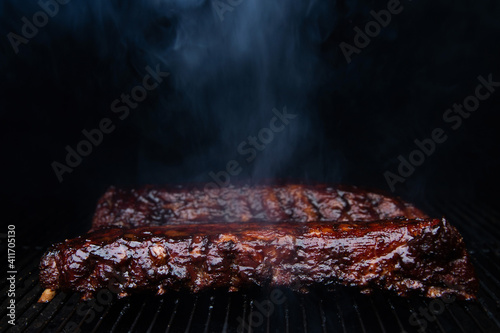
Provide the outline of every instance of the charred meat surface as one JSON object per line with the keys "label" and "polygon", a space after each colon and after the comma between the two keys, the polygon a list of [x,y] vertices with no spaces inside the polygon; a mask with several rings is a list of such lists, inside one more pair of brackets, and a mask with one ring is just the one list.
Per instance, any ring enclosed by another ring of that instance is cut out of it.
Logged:
{"label": "charred meat surface", "polygon": [[454,295],[461,299],[474,299],[478,288],[473,269],[461,236],[445,219],[389,219],[369,222],[349,222],[207,223],[126,229],[117,228],[103,229],[53,245],[43,256],[40,265],[40,280],[43,287],[51,290],[74,291],[82,293],[84,299],[91,298],[99,289],[108,288],[122,296],[141,291],[152,291],[162,295],[165,291],[186,289],[194,292],[221,288],[233,291],[249,286],[284,286],[303,291],[313,285],[343,285],[357,287],[366,293],[375,288],[389,291],[401,296],[416,294],[431,297]]}
{"label": "charred meat surface", "polygon": [[268,221],[276,222],[285,221],[305,222],[318,221],[371,221],[398,217],[415,218],[427,218],[423,212],[398,198],[375,192],[364,191],[352,186],[301,185],[264,186],[227,187],[203,190],[194,187],[178,186],[148,186],[130,189],[110,187],[100,199],[93,219],[92,230],[111,226],[131,228],[181,223],[206,222],[245,222]]}

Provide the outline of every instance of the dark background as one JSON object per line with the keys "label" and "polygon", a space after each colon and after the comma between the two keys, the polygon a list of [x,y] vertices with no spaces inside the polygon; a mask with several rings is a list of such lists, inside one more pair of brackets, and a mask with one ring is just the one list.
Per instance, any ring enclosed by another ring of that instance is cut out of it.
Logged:
{"label": "dark background", "polygon": [[[259,95],[245,94],[259,86],[260,72],[256,67],[262,54],[257,52],[242,63],[232,50],[205,47],[203,42],[219,37],[250,15],[244,2],[220,22],[207,1],[186,1],[183,6],[175,1],[164,1],[160,7],[148,1],[140,2],[111,1],[105,5],[98,2],[73,0],[66,5],[60,5],[60,12],[15,54],[6,36],[10,32],[20,33],[23,16],[30,17],[41,8],[34,2],[1,1],[0,10],[0,94],[2,158],[2,201],[4,216],[2,223],[26,226],[30,223],[73,223],[76,231],[86,230],[97,199],[110,184],[211,182],[208,172],[223,170],[228,160],[238,157],[236,146],[268,123],[273,107],[299,114],[297,125],[292,126],[249,166],[233,181],[253,183],[266,179],[287,179],[295,181],[345,183],[391,191],[384,177],[384,171],[397,172],[399,154],[407,157],[416,147],[413,140],[429,138],[432,130],[438,127],[444,128],[448,137],[405,182],[397,184],[395,194],[418,203],[424,198],[437,196],[450,200],[486,200],[496,202],[500,168],[498,119],[500,91],[494,93],[455,131],[441,119],[445,110],[473,94],[480,75],[500,82],[500,3],[496,1],[401,1],[404,10],[348,64],[338,46],[342,41],[353,44],[355,26],[362,28],[371,18],[369,11],[387,8],[387,1],[335,2],[310,2],[319,9],[307,14],[299,10],[287,18],[294,31],[288,31],[286,25],[279,25],[288,35],[295,34],[297,43],[278,58],[268,57],[265,92],[274,96],[262,104]],[[117,127],[60,183],[51,167],[53,161],[64,162],[66,145],[73,147],[83,138],[81,130],[96,128],[103,117],[112,118]],[[110,110],[111,102],[142,81],[145,66],[158,64],[172,74],[121,122]],[[186,50],[200,55],[190,68],[184,54],[174,48],[182,31],[191,32],[183,41],[192,39],[195,46]],[[182,20],[191,14],[199,19],[187,30]],[[286,68],[296,68],[298,80],[291,82]],[[277,37],[276,44],[284,48],[290,45],[290,39]],[[254,32],[258,34],[268,29],[264,20]],[[295,62],[287,64],[285,55],[289,52]],[[276,1],[275,6],[288,6],[282,1]],[[280,19],[271,15],[269,23]]]}

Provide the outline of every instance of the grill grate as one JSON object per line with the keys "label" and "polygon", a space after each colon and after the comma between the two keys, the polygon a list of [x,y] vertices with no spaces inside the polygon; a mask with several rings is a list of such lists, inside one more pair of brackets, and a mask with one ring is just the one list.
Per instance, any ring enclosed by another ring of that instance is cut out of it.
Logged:
{"label": "grill grate", "polygon": [[[270,296],[264,291],[231,294],[216,292],[193,295],[178,293],[170,293],[163,297],[149,295],[132,297],[120,300],[112,295],[110,299],[92,304],[79,302],[79,295],[60,293],[48,304],[35,303],[43,290],[38,283],[38,261],[45,248],[45,243],[39,246],[19,247],[17,252],[16,321],[17,325],[12,327],[7,323],[6,310],[7,303],[6,292],[8,288],[6,281],[1,281],[0,331],[19,332],[159,332],[171,333],[184,332],[340,332],[418,332],[419,327],[409,317],[431,307],[432,300],[420,298],[400,298],[378,293],[368,296],[347,288],[338,288],[331,292],[315,290],[305,296],[283,289],[285,304],[275,305],[271,312],[258,307]],[[443,312],[426,321],[426,332],[500,332],[500,242],[500,212],[485,203],[473,204],[466,202],[446,202],[442,200],[430,200],[421,206],[433,216],[444,215],[460,230],[468,245],[481,284],[477,302],[453,302],[446,305]],[[69,227],[52,230],[42,222],[37,222],[29,232],[17,235],[18,242],[25,244],[36,244],[39,239],[62,239],[70,234]],[[6,243],[1,240],[2,258],[6,260]],[[247,322],[243,330],[237,329],[243,322]]]}

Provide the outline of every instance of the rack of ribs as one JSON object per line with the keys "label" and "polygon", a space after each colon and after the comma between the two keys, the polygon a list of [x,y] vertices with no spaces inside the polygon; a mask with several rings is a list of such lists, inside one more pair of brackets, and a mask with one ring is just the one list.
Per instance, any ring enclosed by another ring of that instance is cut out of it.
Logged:
{"label": "rack of ribs", "polygon": [[232,291],[251,286],[282,286],[301,291],[315,285],[329,286],[337,284],[356,287],[363,292],[369,292],[373,289],[386,290],[401,296],[416,294],[433,298],[452,294],[460,299],[474,299],[478,286],[464,243],[458,231],[444,219],[407,219],[398,218],[367,222],[290,222],[206,223],[142,227],[133,229],[114,228],[97,230],[88,234],[53,245],[42,257],[40,267],[40,282],[46,289],[40,301],[48,301],[56,290],[79,292],[88,300],[99,290],[112,286],[121,296],[144,291],[151,291],[161,294],[169,290],[187,290],[194,292],[223,288]]}
{"label": "rack of ribs", "polygon": [[391,197],[375,191],[365,191],[352,186],[329,186],[322,184],[318,185],[298,185],[226,187],[205,190],[191,186],[145,186],[141,188],[120,188],[110,187],[98,202],[92,225],[92,230],[110,226],[130,228],[146,226],[157,226],[169,224],[200,222],[255,222],[260,221],[269,222],[292,221],[300,222],[323,221],[370,221],[403,216],[407,218],[424,218],[428,217],[422,211],[396,197]]}
{"label": "rack of ribs", "polygon": [[290,185],[229,187],[203,190],[192,186],[146,186],[138,188],[109,188],[99,200],[89,234],[54,245],[41,257],[40,280],[45,291],[39,301],[49,301],[58,290],[81,292],[84,299],[91,298],[99,289],[113,287],[122,297],[135,292],[152,290],[159,294],[169,290],[187,289],[193,292],[220,288],[232,291],[252,286],[282,286],[303,291],[314,285],[330,286],[337,284],[357,287],[364,292],[376,289],[389,291],[401,296],[416,294],[431,297],[454,295],[462,299],[473,299],[477,291],[477,280],[461,235],[444,219],[432,219],[411,204],[375,191],[365,191],[355,187],[319,185]]}

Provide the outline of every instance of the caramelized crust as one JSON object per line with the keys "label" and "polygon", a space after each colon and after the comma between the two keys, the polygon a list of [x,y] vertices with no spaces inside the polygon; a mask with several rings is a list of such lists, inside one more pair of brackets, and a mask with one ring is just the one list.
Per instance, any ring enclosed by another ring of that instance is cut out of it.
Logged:
{"label": "caramelized crust", "polygon": [[[373,288],[385,290],[403,296],[418,294],[429,297],[455,295],[462,299],[473,299],[477,291],[477,281],[461,236],[445,219],[389,219],[380,221],[364,222],[330,222],[312,221],[308,223],[292,222],[203,223],[129,229],[112,228],[99,230],[52,246],[43,256],[40,265],[40,280],[43,286],[51,290],[76,291],[82,293],[84,299],[91,298],[98,289],[108,288],[115,291],[121,296],[140,291],[151,291],[161,294],[169,290],[187,289],[193,292],[222,288],[231,291],[250,286],[284,286],[303,291],[309,286],[338,284],[357,287],[367,293]],[[257,196],[275,195],[283,207],[292,207],[283,211],[301,221],[312,216],[336,216],[335,205],[322,206],[321,202],[335,199],[316,196],[317,202],[310,212],[302,207],[303,216],[292,211],[297,202],[311,202],[299,196],[312,194],[306,191],[299,191],[290,196],[294,204],[283,202],[280,191],[261,190]],[[175,201],[171,192],[163,192],[162,204]],[[264,211],[260,206],[249,206],[248,211]],[[213,210],[208,208],[204,218],[211,217]],[[177,209],[179,216],[185,216],[187,210]],[[243,210],[236,210],[231,216],[240,216]]]}
{"label": "caramelized crust", "polygon": [[302,222],[321,221],[370,221],[397,217],[416,218],[427,218],[422,211],[396,197],[391,197],[380,193],[363,191],[355,187],[341,186],[334,187],[325,185],[283,185],[281,186],[228,187],[204,190],[194,187],[172,186],[168,187],[148,186],[130,189],[110,187],[99,201],[92,223],[92,230],[111,226],[131,228],[181,223],[206,222],[246,222],[269,221],[275,222],[286,221]]}

